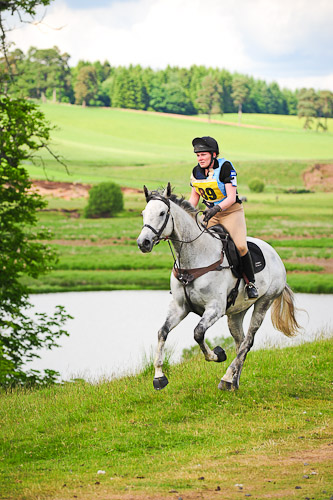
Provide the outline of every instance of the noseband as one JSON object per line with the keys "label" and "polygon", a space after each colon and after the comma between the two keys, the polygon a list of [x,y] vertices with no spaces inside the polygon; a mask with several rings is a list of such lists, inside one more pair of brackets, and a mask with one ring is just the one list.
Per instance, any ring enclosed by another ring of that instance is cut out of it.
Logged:
{"label": "noseband", "polygon": [[170,216],[170,201],[166,198],[161,197],[156,195],[152,195],[147,198],[147,203],[152,200],[161,201],[166,204],[168,208],[167,212],[166,217],[160,229],[158,230],[157,230],[148,224],[144,224],[143,228],[147,227],[156,235],[156,239],[159,241],[157,242],[161,241],[161,235],[163,232],[169,220]]}

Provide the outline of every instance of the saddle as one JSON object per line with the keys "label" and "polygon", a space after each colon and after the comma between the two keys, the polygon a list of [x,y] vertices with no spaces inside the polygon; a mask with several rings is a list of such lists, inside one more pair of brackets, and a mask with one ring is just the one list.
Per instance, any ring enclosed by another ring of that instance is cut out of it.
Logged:
{"label": "saddle", "polygon": [[[239,279],[243,277],[243,271],[241,262],[241,258],[234,242],[229,233],[224,226],[219,224],[208,228],[219,236],[221,240],[225,254],[228,260],[230,268],[234,276]],[[247,244],[252,258],[254,273],[258,273],[264,269],[266,264],[264,256],[260,248],[256,244],[252,242],[248,242]]]}

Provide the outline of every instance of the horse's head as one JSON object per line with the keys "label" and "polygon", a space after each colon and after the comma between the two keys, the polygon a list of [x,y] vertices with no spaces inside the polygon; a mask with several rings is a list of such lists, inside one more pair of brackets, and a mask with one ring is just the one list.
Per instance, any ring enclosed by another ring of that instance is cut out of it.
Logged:
{"label": "horse's head", "polygon": [[170,218],[170,203],[169,199],[171,195],[171,186],[169,182],[168,185],[162,195],[157,192],[150,192],[144,185],[144,191],[147,203],[146,208],[142,211],[144,225],[137,241],[138,246],[143,253],[147,253],[151,251],[154,245],[158,243],[161,239],[166,238],[171,235],[173,228],[172,216]]}

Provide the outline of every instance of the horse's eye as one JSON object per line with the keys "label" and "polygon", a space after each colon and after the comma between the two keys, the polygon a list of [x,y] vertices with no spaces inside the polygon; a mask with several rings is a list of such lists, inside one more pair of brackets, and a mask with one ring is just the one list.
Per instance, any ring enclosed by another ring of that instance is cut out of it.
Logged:
{"label": "horse's eye", "polygon": [[165,211],[162,211],[160,214],[160,216],[164,216],[165,215]]}

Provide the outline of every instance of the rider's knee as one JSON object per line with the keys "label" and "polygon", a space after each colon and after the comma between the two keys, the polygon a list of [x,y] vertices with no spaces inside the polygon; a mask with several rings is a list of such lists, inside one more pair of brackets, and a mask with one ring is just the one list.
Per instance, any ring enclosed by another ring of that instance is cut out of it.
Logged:
{"label": "rider's knee", "polygon": [[241,257],[245,255],[248,251],[248,249],[247,245],[238,245],[237,248],[239,253]]}

